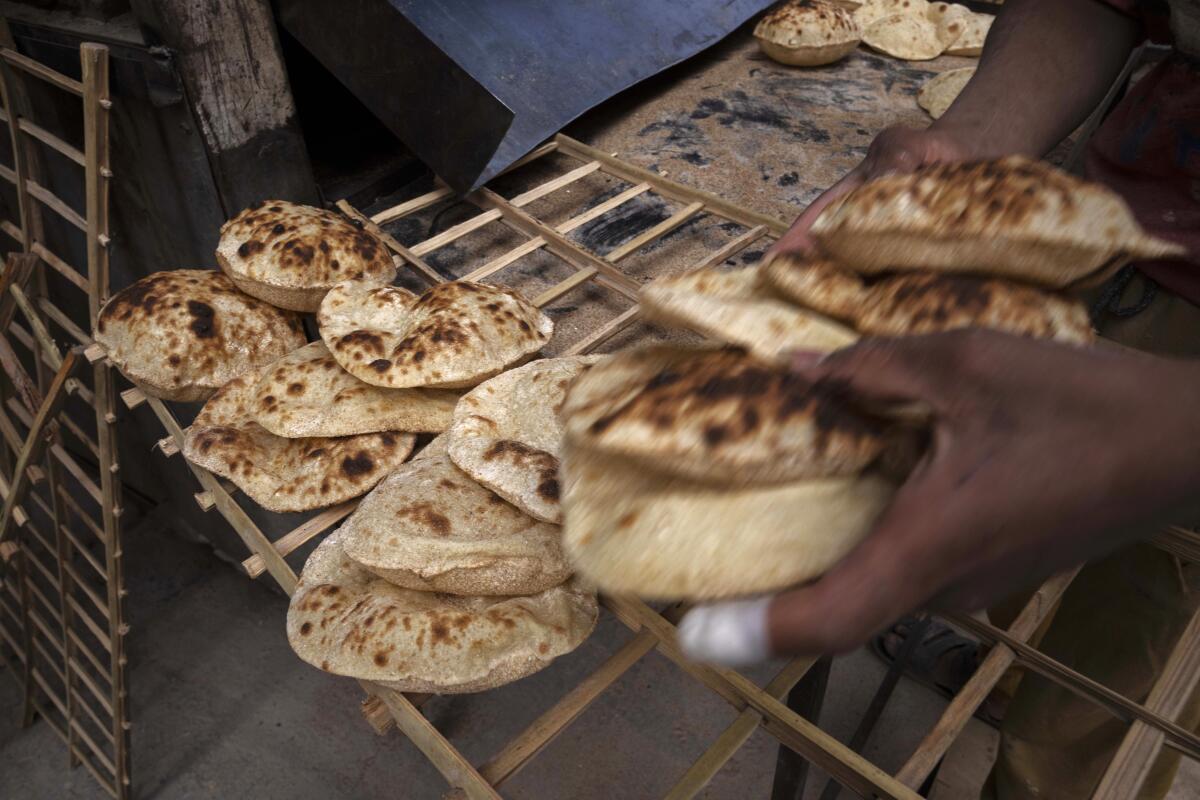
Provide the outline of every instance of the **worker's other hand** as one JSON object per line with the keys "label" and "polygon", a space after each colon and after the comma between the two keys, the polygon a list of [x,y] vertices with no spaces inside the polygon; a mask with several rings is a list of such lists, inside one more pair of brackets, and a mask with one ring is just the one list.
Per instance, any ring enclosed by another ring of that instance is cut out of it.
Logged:
{"label": "worker's other hand", "polygon": [[813,223],[823,210],[834,201],[871,179],[890,173],[906,173],[928,164],[960,161],[970,157],[967,148],[955,134],[931,128],[923,130],[896,126],[883,130],[872,143],[864,160],[836,183],[816,198],[800,215],[789,229],[769,250],[768,254],[794,252],[809,256],[814,250],[814,243],[807,234]]}
{"label": "worker's other hand", "polygon": [[[922,607],[970,610],[984,607],[1059,571],[1150,534],[1169,523],[1200,519],[1200,365],[1114,349],[1078,348],[991,332],[964,331],[899,339],[869,339],[814,364],[798,361],[795,369],[813,380],[836,382],[873,400],[920,401],[933,410],[931,446],[863,542],[821,579],[765,601],[709,606],[682,621],[680,642],[699,659],[738,664],[776,654],[836,653],[854,648],[906,612]],[[735,626],[750,630],[730,644],[726,631]]]}

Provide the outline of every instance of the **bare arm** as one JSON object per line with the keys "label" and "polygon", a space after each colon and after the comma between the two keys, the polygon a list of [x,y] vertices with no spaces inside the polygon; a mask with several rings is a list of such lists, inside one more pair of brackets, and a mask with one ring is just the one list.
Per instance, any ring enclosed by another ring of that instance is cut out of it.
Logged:
{"label": "bare arm", "polygon": [[822,210],[834,200],[873,177],[890,172],[908,172],[926,164],[1021,153],[1040,157],[1085,120],[1117,77],[1140,33],[1138,24],[1098,0],[1009,0],[991,29],[976,73],[944,116],[924,131],[900,127],[887,128],[876,138],[863,162],[812,202],[783,237],[770,249],[774,252],[812,251],[808,230]]}

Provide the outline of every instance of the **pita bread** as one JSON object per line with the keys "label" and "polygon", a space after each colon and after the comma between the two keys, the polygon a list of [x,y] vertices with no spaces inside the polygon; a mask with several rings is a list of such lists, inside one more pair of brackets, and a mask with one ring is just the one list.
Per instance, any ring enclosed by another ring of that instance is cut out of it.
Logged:
{"label": "pita bread", "polygon": [[344,553],[338,531],[324,540],[307,561],[288,609],[287,638],[295,653],[307,663],[331,673],[373,681],[402,692],[465,693],[494,688],[532,674],[580,645],[593,630],[599,613],[594,593],[576,579],[531,596],[459,596],[412,590],[393,585],[356,564]]}
{"label": "pita bread", "polygon": [[234,379],[212,396],[188,429],[183,454],[189,461],[229,480],[265,509],[278,512],[302,511],[325,507],[363,494],[407,459],[415,443],[414,435],[388,432],[336,438],[283,438],[270,433],[254,422],[252,414],[256,386],[263,374],[250,371]]}
{"label": "pita bread", "polygon": [[1004,280],[926,272],[883,275],[869,281],[830,262],[779,257],[764,268],[764,278],[781,292],[797,302],[848,323],[866,335],[899,336],[925,334],[970,327],[990,328],[1014,334],[1074,343],[1088,343],[1094,339],[1087,308],[1079,299]]}
{"label": "pita bread", "polygon": [[945,50],[948,55],[976,57],[981,56],[986,38],[995,17],[989,14],[973,12],[966,17],[963,33]]}
{"label": "pita bread", "polygon": [[906,16],[923,17],[927,15],[930,3],[926,0],[865,0],[853,14],[860,27],[864,31],[874,22],[884,17],[898,14]]}
{"label": "pita bread", "polygon": [[216,255],[219,266],[245,292],[280,307],[315,313],[324,294],[335,284],[349,279],[390,281],[395,277],[396,267],[384,244],[357,221],[330,211],[278,200],[259,202],[244,210],[223,225]]}
{"label": "pita bread", "polygon": [[669,474],[728,483],[778,482],[856,473],[878,458],[886,446],[884,424],[853,412],[837,389],[809,383],[787,369],[768,367],[737,351],[650,347],[615,354],[577,378],[561,411],[567,440],[589,450],[622,455]]}
{"label": "pita bread", "polygon": [[449,456],[455,465],[469,476],[534,518],[555,523],[561,522],[558,469],[563,430],[558,418],[568,387],[579,374],[601,359],[596,356],[577,356],[536,361],[490,379],[464,396],[454,412],[454,422],[448,433]]}
{"label": "pita bread", "polygon": [[938,57],[943,51],[943,45],[939,39],[937,26],[924,17],[905,14],[893,14],[877,19],[864,29],[862,39],[863,43],[878,51],[897,58],[910,61],[929,60]]}
{"label": "pita bread", "polygon": [[533,594],[558,585],[567,579],[572,571],[561,550],[561,532],[558,527],[527,516],[454,466],[446,451],[446,436],[442,435],[410,462],[397,469],[369,493],[338,531],[348,556],[369,570],[392,583],[409,589],[465,595],[504,595]]}
{"label": "pita bread", "polygon": [[394,388],[428,387],[463,388],[473,386],[534,354],[552,338],[553,322],[514,290],[461,281],[439,284],[419,296],[399,287],[351,281],[331,289],[321,308],[317,319],[323,340],[344,369],[369,384]]}
{"label": "pita bread", "polygon": [[820,0],[793,0],[777,7],[759,20],[753,32],[763,52],[771,58],[785,64],[800,66],[815,66],[833,63],[845,57],[855,50],[861,38],[861,30],[851,13],[834,3],[827,3]]}
{"label": "pita bread", "polygon": [[100,311],[94,337],[120,371],[149,395],[163,399],[186,402],[204,401],[233,377],[270,362],[306,342],[300,316],[284,311],[240,292],[225,275],[212,270],[176,270],[150,274],[112,296]]}
{"label": "pita bread", "polygon": [[853,343],[858,338],[854,332],[784,301],[762,286],[757,267],[726,271],[703,270],[677,277],[658,279],[640,291],[641,313],[647,320],[683,327],[714,339],[744,347],[757,357],[771,363],[786,363],[790,353],[796,350],[835,350]]}
{"label": "pita bread", "polygon": [[710,600],[775,591],[816,577],[829,569],[865,537],[893,494],[892,484],[875,476],[820,479],[762,486],[734,488],[667,476],[616,456],[604,455],[568,443],[564,460],[564,548],[579,574],[608,593],[637,595],[658,600]]}
{"label": "pita bread", "polygon": [[1017,155],[1000,159],[928,166],[909,174],[892,174],[868,182],[827,207],[810,230],[828,256],[857,271],[871,273],[892,270],[924,270],[981,274],[1058,288],[1097,278],[1131,258],[1148,259],[1183,256],[1185,248],[1145,234],[1120,196],[1100,185],[1083,181],[1050,166]]}
{"label": "pita bread", "polygon": [[919,106],[925,110],[935,119],[940,118],[954,101],[975,73],[975,67],[964,67],[943,72],[926,81],[918,91],[917,100]]}
{"label": "pita bread", "polygon": [[254,389],[253,415],[256,422],[273,434],[289,438],[344,436],[385,431],[440,432],[449,426],[459,394],[448,390],[426,389],[387,389],[366,384],[341,368],[321,341],[297,349],[267,367]]}
{"label": "pita bread", "polygon": [[970,9],[959,4],[944,2],[936,2],[929,5],[926,11],[926,18],[934,24],[939,43],[944,50],[956,42],[962,35],[968,24],[968,19],[973,13]]}

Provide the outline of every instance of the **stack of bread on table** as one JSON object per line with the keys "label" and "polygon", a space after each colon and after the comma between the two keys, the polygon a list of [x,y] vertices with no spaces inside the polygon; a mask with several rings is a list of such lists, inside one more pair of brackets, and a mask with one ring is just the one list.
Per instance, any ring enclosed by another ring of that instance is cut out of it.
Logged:
{"label": "stack of bread on table", "polygon": [[780,63],[797,66],[820,66],[836,62],[853,52],[861,43],[879,52],[908,61],[925,61],[944,55],[979,57],[994,16],[973,11],[962,4],[924,0],[784,0],[761,18],[753,31],[763,52]]}
{"label": "stack of bread on table", "polygon": [[[99,314],[95,338],[116,366],[148,396],[204,404],[187,431],[182,453],[191,462],[225,478],[258,504],[276,513],[314,510],[366,495],[340,528],[320,543],[306,562],[288,612],[288,639],[300,658],[328,672],[375,681],[403,691],[448,693],[484,690],[528,675],[575,648],[592,632],[598,613],[595,591],[575,578],[561,547],[557,460],[562,435],[555,416],[569,382],[596,359],[585,357],[532,360],[553,335],[553,322],[519,293],[497,286],[458,281],[436,285],[419,295],[392,284],[397,269],[384,244],[358,221],[330,211],[269,200],[244,211],[223,226],[216,259],[222,270],[181,270],[152,274],[112,296]],[[302,312],[315,312],[319,341],[306,342]],[[419,436],[437,434],[411,461]]]}
{"label": "stack of bread on table", "polygon": [[659,599],[704,600],[767,593],[820,576],[864,538],[906,474],[919,461],[930,423],[928,410],[853,396],[845,386],[809,381],[787,367],[791,351],[830,351],[853,343],[861,335],[905,336],[977,327],[1086,347],[1094,338],[1086,308],[1073,290],[1100,281],[1129,260],[1178,256],[1181,248],[1145,234],[1119,196],[1038,162],[1012,158],[928,167],[871,181],[828,205],[810,231],[821,253],[811,257],[778,255],[760,266],[710,269],[658,280],[641,290],[641,309],[647,319],[696,331],[735,348],[654,347],[615,354],[582,375],[569,391],[564,408],[564,548],[580,573],[603,590]]}

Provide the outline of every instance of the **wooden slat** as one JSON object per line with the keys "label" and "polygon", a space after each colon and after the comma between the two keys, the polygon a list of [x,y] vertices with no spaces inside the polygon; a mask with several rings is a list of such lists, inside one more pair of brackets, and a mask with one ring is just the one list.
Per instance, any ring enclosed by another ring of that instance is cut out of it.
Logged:
{"label": "wooden slat", "polygon": [[[1016,654],[1008,647],[998,646],[992,648],[971,677],[950,702],[935,725],[926,735],[896,775],[898,780],[913,789],[922,785],[964,729],[974,714],[1016,659]],[[1009,634],[1022,640],[1028,640],[1051,613],[1077,573],[1077,568],[1049,579],[1034,594],[1009,627]]]}
{"label": "wooden slat", "polygon": [[443,185],[425,194],[379,212],[370,217],[371,221],[378,225],[384,225],[415,212],[431,206],[452,195],[454,191],[449,187]]}
{"label": "wooden slat", "polygon": [[500,212],[495,210],[482,213],[449,228],[437,235],[413,245],[409,249],[412,254],[419,257],[434,251],[500,218]]}
{"label": "wooden slat", "polygon": [[111,652],[111,645],[109,633],[103,630],[99,625],[73,596],[67,597],[68,603],[75,613],[75,617],[82,620],[85,626],[95,637],[97,641],[107,652]]}
{"label": "wooden slat", "polygon": [[79,588],[89,598],[103,618],[107,621],[109,616],[107,604],[106,600],[100,596],[98,592],[85,581],[79,574],[70,562],[64,562],[62,566],[65,571],[71,576],[73,583],[73,588]]}
{"label": "wooden slat", "polygon": [[116,767],[112,760],[80,724],[78,720],[72,719],[69,723],[72,729],[79,738],[87,744],[93,755],[107,770],[115,773]]}
{"label": "wooden slat", "polygon": [[500,800],[500,796],[479,774],[467,759],[400,693],[374,684],[363,682],[364,688],[379,697],[388,707],[402,732],[418,747],[452,786],[461,789],[469,800]]}
{"label": "wooden slat", "polygon": [[[75,707],[83,710],[88,718],[102,734],[107,742],[111,745],[114,742],[112,734],[107,728],[108,723],[102,720],[101,718],[86,700],[81,700],[73,705]],[[72,687],[72,693],[78,698],[82,695]]]}
{"label": "wooden slat", "polygon": [[1101,706],[1120,719],[1130,722],[1139,720],[1164,733],[1167,743],[1193,759],[1200,760],[1200,736],[1093,680],[1063,665],[1030,646],[989,625],[963,614],[945,614],[946,618],[991,644],[1000,643],[1016,652],[1018,663],[1077,695]]}
{"label": "wooden slat", "polygon": [[[263,556],[267,570],[289,596],[294,592],[297,581],[296,574],[276,550],[270,541],[239,506],[222,490],[215,477],[207,471],[185,461],[204,489],[210,492],[218,509],[251,551]],[[178,446],[183,446],[183,432],[175,419],[159,398],[149,398],[148,403],[164,427],[176,440]]]}
{"label": "wooden slat", "polygon": [[73,651],[73,655],[77,655],[82,654],[87,662],[97,674],[102,675],[109,674],[110,670],[102,664],[97,656],[92,652],[92,648],[88,646],[75,630],[68,630],[68,637],[74,646]]}
{"label": "wooden slat", "polygon": [[764,728],[781,742],[846,786],[866,797],[876,796],[907,800],[921,800],[917,794],[798,714],[736,671],[691,662],[678,646],[674,626],[638,599],[603,596],[603,603],[623,622],[634,630],[649,629],[660,641],[657,649],[683,670],[709,687],[740,712],[749,706],[762,715]]}
{"label": "wooden slat", "polygon": [[103,496],[101,490],[87,473],[60,444],[52,444],[49,451],[79,483],[90,496],[99,504],[103,505]]}
{"label": "wooden slat", "polygon": [[[94,699],[100,705],[107,715],[112,716],[112,707],[107,692],[102,691],[89,674],[83,670],[78,670],[75,674],[78,679],[89,691]],[[80,637],[74,637],[78,640]]]}
{"label": "wooden slat", "polygon": [[147,397],[140,389],[134,387],[120,392],[121,399],[128,409],[132,410],[136,408],[146,401]]}
{"label": "wooden slat", "polygon": [[39,242],[34,242],[31,247],[31,251],[62,276],[78,288],[85,292],[89,292],[89,286],[86,277]]}
{"label": "wooden slat", "polygon": [[[11,184],[16,185],[17,181],[16,173],[10,167],[0,164],[0,178]],[[20,242],[19,229],[13,226],[13,230],[18,234],[14,237]]]}
{"label": "wooden slat", "polygon": [[60,414],[57,421],[64,429],[71,433],[75,440],[84,446],[95,458],[99,459],[100,455],[98,445],[92,440],[88,434],[84,431],[66,414]]}
{"label": "wooden slat", "polygon": [[[286,556],[352,513],[360,500],[356,498],[333,507],[325,509],[274,542],[274,549],[282,556]],[[257,578],[266,571],[265,563],[261,556],[256,554],[241,562],[250,578]]]}
{"label": "wooden slat", "polygon": [[1194,563],[1200,563],[1200,533],[1175,526],[1171,526],[1151,539],[1153,543],[1160,548],[1186,561]]}
{"label": "wooden slat", "polygon": [[0,542],[7,537],[12,527],[12,515],[28,487],[27,466],[40,460],[46,442],[44,432],[46,426],[56,416],[66,397],[65,385],[75,368],[79,355],[73,351],[68,354],[47,390],[46,398],[41,405],[26,438],[26,443],[18,456],[9,493],[0,512]]}
{"label": "wooden slat", "polygon": [[[60,485],[59,490],[60,497],[67,505],[85,525],[94,536],[102,543],[106,542],[104,531],[94,521],[89,513],[82,508],[74,498]],[[77,543],[77,546],[83,547]]]}
{"label": "wooden slat", "polygon": [[[586,710],[600,695],[657,645],[658,639],[647,630],[636,634],[595,670],[572,688],[570,692],[528,726],[480,768],[480,774],[495,787],[499,787],[530,761]],[[679,605],[665,612],[669,619],[676,620],[681,617],[684,609]]]}
{"label": "wooden slat", "polygon": [[[77,325],[46,297],[39,297],[36,301],[38,309],[42,312],[80,345],[87,348],[94,344],[90,336]],[[83,354],[87,359],[87,349]],[[88,363],[92,363],[90,358]]]}
{"label": "wooden slat", "polygon": [[603,171],[633,183],[649,183],[658,193],[678,202],[689,203],[698,201],[703,203],[711,212],[749,227],[765,226],[776,236],[783,235],[789,224],[772,217],[745,209],[718,196],[667,179],[653,172],[622,161],[604,152],[559,133],[555,138],[561,151],[580,159],[601,161]]}
{"label": "wooden slat", "polygon": [[[0,221],[0,230],[20,245],[22,242],[22,236],[19,228],[8,220]],[[0,167],[0,176],[7,172],[11,175],[11,170],[5,167]]]}
{"label": "wooden slat", "polygon": [[18,124],[22,132],[26,133],[81,166],[86,166],[84,153],[62,139],[24,117],[19,117]]}
{"label": "wooden slat", "polygon": [[606,254],[606,260],[616,262],[622,259],[648,244],[672,231],[688,221],[698,213],[703,210],[704,206],[702,202],[694,202],[656,225],[639,234],[629,241]]}
{"label": "wooden slat", "polygon": [[50,68],[31,58],[25,56],[8,47],[2,47],[0,51],[0,56],[10,64],[28,74],[50,83],[79,97],[83,97],[83,87],[81,83]]}
{"label": "wooden slat", "polygon": [[[1144,784],[1162,749],[1165,739],[1164,734],[1140,720],[1131,725],[1093,796],[1093,800],[1123,800],[1140,796]],[[1200,611],[1192,617],[1163,668],[1145,703],[1148,710],[1174,721],[1178,720],[1200,683]]]}
{"label": "wooden slat", "polygon": [[569,171],[554,179],[545,182],[513,197],[509,202],[518,207],[524,207],[597,171],[601,165],[599,161],[592,161]]}
{"label": "wooden slat", "polygon": [[651,189],[650,185],[646,183],[639,183],[602,202],[582,213],[556,226],[555,229],[562,233],[568,233],[630,201]]}
{"label": "wooden slat", "polygon": [[[750,737],[761,723],[762,717],[753,709],[747,708],[733,722],[689,769],[665,796],[663,800],[689,800],[701,792],[704,788]],[[765,693],[782,700],[792,688],[808,671],[817,660],[809,658],[792,660],[764,688]]]}
{"label": "wooden slat", "polygon": [[26,180],[26,188],[29,195],[37,199],[64,219],[82,232],[87,233],[87,220],[48,189],[30,178]]}

